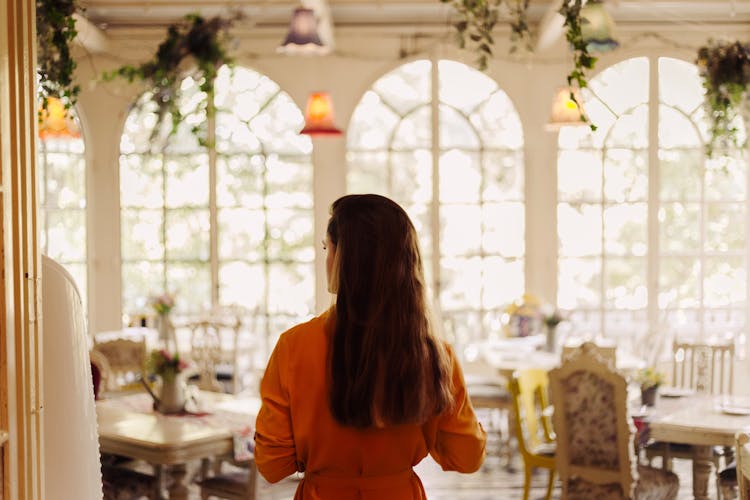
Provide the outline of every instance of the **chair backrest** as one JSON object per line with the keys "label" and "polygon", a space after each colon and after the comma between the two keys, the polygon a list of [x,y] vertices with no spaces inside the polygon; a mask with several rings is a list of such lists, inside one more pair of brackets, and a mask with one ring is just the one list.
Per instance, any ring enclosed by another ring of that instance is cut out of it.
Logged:
{"label": "chair backrest", "polygon": [[239,345],[239,338],[242,325],[240,316],[224,316],[211,316],[188,323],[184,325],[190,332],[191,360],[195,364],[199,374],[198,386],[203,390],[223,391],[224,387],[219,383],[216,377],[218,366],[223,365],[231,366],[231,392],[236,393],[240,390],[239,377],[240,368],[239,363],[240,350]]}
{"label": "chair backrest", "polygon": [[624,377],[616,372],[604,362],[592,350],[580,349],[578,354],[565,361],[561,366],[549,372],[551,402],[554,407],[553,421],[556,434],[556,468],[562,481],[564,500],[573,491],[579,492],[574,497],[595,497],[579,494],[581,490],[616,489],[625,497],[632,497],[637,477],[637,464],[634,453],[633,443],[635,428],[627,413],[627,383]]}
{"label": "chair backrest", "polygon": [[611,368],[616,369],[616,346],[612,345],[602,346],[590,341],[586,341],[578,345],[564,345],[561,356],[561,362],[563,363],[579,354],[581,350],[592,353],[597,356]]}
{"label": "chair backrest", "polygon": [[548,387],[549,383],[547,372],[541,369],[516,370],[509,384],[511,395],[516,427],[516,435],[520,451],[524,455],[533,455],[535,449],[546,443],[554,442],[554,435],[548,411],[549,406]]}
{"label": "chair backrest", "polygon": [[90,356],[93,362],[103,357],[106,361],[106,366],[103,370],[102,386],[108,391],[141,390],[139,379],[143,374],[147,354],[146,339],[137,340],[127,339],[114,339],[95,343]]}
{"label": "chair backrest", "polygon": [[673,373],[672,384],[677,387],[689,388],[701,392],[712,394],[732,394],[733,388],[734,343],[730,341],[722,342],[704,342],[674,341],[673,346]]}
{"label": "chair backrest", "polygon": [[109,364],[106,358],[102,353],[92,349],[89,353],[90,362],[92,367],[92,380],[95,399],[99,399],[99,395],[102,387],[107,387],[108,381],[111,371]]}
{"label": "chair backrest", "polygon": [[744,432],[738,432],[735,437],[736,439],[736,471],[738,486],[740,500],[750,500],[750,433]]}

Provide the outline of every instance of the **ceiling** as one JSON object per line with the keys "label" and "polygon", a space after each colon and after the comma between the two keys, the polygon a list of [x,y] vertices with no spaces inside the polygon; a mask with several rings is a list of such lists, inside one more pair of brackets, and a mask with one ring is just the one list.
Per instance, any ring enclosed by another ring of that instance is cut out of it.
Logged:
{"label": "ceiling", "polygon": [[[423,26],[436,25],[444,26],[450,18],[451,7],[439,0],[380,0],[376,1],[352,0],[264,0],[252,2],[237,0],[78,0],[85,9],[84,16],[99,28],[138,27],[168,25],[190,12],[199,12],[205,16],[224,15],[240,10],[245,16],[245,21],[254,26],[283,29],[288,25],[290,14],[295,7],[303,4],[316,10],[319,16],[329,18],[334,29],[340,27],[405,25]],[[660,24],[666,23],[687,24],[706,22],[731,25],[746,25],[750,36],[750,0],[607,0],[607,8],[617,23]],[[561,0],[530,0],[529,19],[532,24],[538,23],[546,12],[554,8]]]}

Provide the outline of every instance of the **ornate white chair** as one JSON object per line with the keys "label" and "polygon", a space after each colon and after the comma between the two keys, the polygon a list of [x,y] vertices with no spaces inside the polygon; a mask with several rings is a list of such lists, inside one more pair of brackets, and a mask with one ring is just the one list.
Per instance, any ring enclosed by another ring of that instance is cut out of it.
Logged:
{"label": "ornate white chair", "polygon": [[239,338],[242,325],[240,316],[216,316],[212,315],[183,325],[190,331],[191,359],[197,368],[199,377],[198,386],[202,389],[207,390],[237,393],[240,388]]}
{"label": "ornate white chair", "polygon": [[90,354],[92,361],[96,363],[96,359],[101,363],[102,357],[106,362],[106,366],[102,365],[104,371],[101,386],[105,392],[143,391],[140,380],[143,374],[147,354],[146,339],[137,340],[125,339],[114,339],[95,343]]}
{"label": "ornate white chair", "polygon": [[577,356],[572,357],[549,373],[551,401],[554,407],[553,420],[556,437],[556,468],[562,482],[562,499],[651,499],[668,500],[676,498],[679,487],[679,478],[673,472],[639,465],[633,447],[635,428],[627,409],[627,383],[624,377],[613,370],[594,351],[581,349]]}

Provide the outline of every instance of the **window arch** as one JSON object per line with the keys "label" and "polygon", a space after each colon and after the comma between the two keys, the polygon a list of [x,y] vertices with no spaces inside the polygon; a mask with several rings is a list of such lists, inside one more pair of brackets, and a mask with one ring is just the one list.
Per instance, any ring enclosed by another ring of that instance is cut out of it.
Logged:
{"label": "window arch", "polygon": [[[147,94],[128,117],[122,139],[120,160],[123,308],[127,314],[143,310],[149,294],[166,290],[176,293],[180,313],[193,313],[215,306],[240,305],[259,314],[256,329],[278,333],[312,312],[314,303],[314,268],[311,139],[297,134],[303,124],[302,114],[292,99],[267,77],[250,69],[221,67],[215,85],[215,118],[188,115],[171,138],[166,128],[154,134],[155,110]],[[200,97],[197,83],[188,78],[182,83],[186,102]],[[190,131],[194,124],[205,126],[210,145],[204,148]]]}
{"label": "window arch", "polygon": [[[86,208],[87,204],[85,147],[75,110],[70,107],[67,119],[58,118],[57,123],[50,127],[45,123],[40,128],[39,153],[39,176],[41,252],[64,266],[72,275],[79,290],[85,310],[87,302],[87,237]],[[60,101],[50,101],[50,116],[54,111],[51,107],[60,106],[59,113],[63,109]]]}
{"label": "window arch", "polygon": [[459,343],[480,339],[499,332],[499,309],[522,294],[524,289],[524,192],[523,138],[520,120],[511,101],[492,79],[466,65],[448,60],[418,60],[401,66],[378,79],[364,95],[353,114],[347,136],[348,192],[375,192],[391,197],[407,210],[418,231],[428,279],[439,302],[443,316]]}
{"label": "window arch", "polygon": [[[746,167],[732,157],[709,162],[704,155],[707,126],[702,106],[704,93],[696,66],[670,57],[637,57],[617,63],[590,80],[590,92],[584,92],[585,109],[599,129],[593,133],[587,128],[567,127],[560,131],[558,161],[558,305],[575,312],[572,319],[578,332],[618,337],[636,347],[649,334],[669,330],[674,334],[704,337],[734,332],[745,326],[746,286],[747,279],[744,230],[730,236],[721,229],[734,225],[744,227],[747,207]],[[649,87],[649,81],[657,82],[655,88]]]}

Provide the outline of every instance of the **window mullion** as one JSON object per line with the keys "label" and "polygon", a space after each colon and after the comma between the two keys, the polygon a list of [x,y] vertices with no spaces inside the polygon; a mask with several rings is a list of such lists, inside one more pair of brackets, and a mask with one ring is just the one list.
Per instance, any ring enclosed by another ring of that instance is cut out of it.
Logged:
{"label": "window mullion", "polygon": [[216,150],[216,117],[213,91],[208,95],[207,118],[207,133],[209,176],[209,205],[210,249],[209,253],[210,265],[210,280],[211,284],[210,295],[211,306],[216,308],[219,304],[219,281],[218,276],[219,272],[218,237],[218,218],[217,197],[216,193],[217,187],[217,160],[218,156]]}
{"label": "window mullion", "polygon": [[648,179],[647,210],[647,329],[649,337],[660,330],[659,325],[659,266],[660,254],[658,212],[660,203],[659,196],[660,189],[659,172],[659,137],[658,133],[659,121],[659,73],[658,58],[651,57],[648,64],[649,78],[648,119],[648,161],[647,165]]}
{"label": "window mullion", "polygon": [[440,144],[439,89],[439,68],[437,56],[434,52],[432,56],[431,87],[431,110],[432,174],[432,205],[431,210],[432,240],[432,249],[433,293],[434,303],[439,303],[441,287],[440,266],[440,185],[440,158],[441,148]]}

